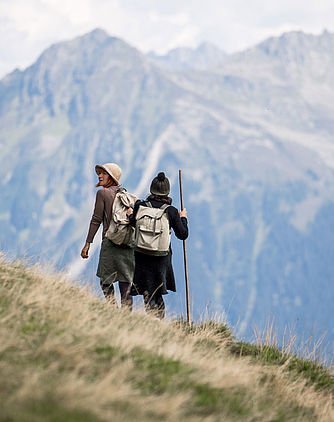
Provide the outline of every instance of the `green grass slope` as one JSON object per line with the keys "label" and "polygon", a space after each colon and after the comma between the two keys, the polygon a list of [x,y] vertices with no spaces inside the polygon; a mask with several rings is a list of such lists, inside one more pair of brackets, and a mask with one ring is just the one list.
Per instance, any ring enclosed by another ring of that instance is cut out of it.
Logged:
{"label": "green grass slope", "polygon": [[73,285],[60,275],[47,275],[35,268],[27,268],[17,263],[7,263],[2,260],[0,266],[0,421],[7,421],[165,421],[334,421],[333,398],[334,387],[333,379],[326,369],[316,362],[300,360],[269,345],[254,345],[235,341],[225,325],[211,322],[189,327],[179,321],[158,321],[140,312],[129,313],[112,307],[96,298],[88,292]]}

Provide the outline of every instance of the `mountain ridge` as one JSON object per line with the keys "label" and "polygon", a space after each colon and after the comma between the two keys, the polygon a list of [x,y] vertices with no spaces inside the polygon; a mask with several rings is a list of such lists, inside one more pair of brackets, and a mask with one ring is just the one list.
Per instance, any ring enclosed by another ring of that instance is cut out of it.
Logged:
{"label": "mountain ridge", "polygon": [[[177,47],[170,50],[163,54],[156,53],[153,51],[146,53],[140,53],[146,56],[155,59],[159,62],[159,58],[161,59],[165,57],[167,58],[170,54],[174,55],[179,52],[194,53],[201,51],[212,51],[227,57],[234,57],[259,49],[268,53],[273,50],[275,46],[279,45],[284,47],[284,41],[288,44],[289,42],[297,37],[303,41],[307,39],[315,41],[320,41],[320,45],[325,43],[334,37],[334,33],[331,32],[325,29],[321,34],[314,34],[301,31],[287,31],[278,36],[271,36],[262,41],[257,43],[238,52],[231,53],[227,53],[213,43],[208,41],[202,41],[195,47]],[[139,52],[140,50],[129,43],[116,36],[112,36],[104,29],[98,27],[86,33],[72,38],[73,39],[55,42],[43,52],[40,55],[33,64],[22,70],[16,69],[4,76],[1,80],[5,79],[13,73],[19,72],[23,72],[28,69],[41,59],[42,56],[48,51],[61,46],[67,46],[71,43],[80,43],[86,40],[90,41],[94,40],[102,43],[102,41],[107,42],[113,41],[118,42],[130,48]]]}

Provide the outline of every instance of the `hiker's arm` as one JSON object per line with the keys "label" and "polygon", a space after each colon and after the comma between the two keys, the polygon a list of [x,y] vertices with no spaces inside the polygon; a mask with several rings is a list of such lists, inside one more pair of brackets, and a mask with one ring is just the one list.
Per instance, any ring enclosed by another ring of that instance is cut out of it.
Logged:
{"label": "hiker's arm", "polygon": [[186,214],[187,216],[186,209],[182,210],[180,214],[179,213],[176,208],[172,207],[167,208],[171,211],[169,211],[171,226],[173,229],[177,238],[181,240],[183,240],[187,239],[188,235],[188,224]]}
{"label": "hiker's arm", "polygon": [[81,257],[86,260],[89,256],[89,251],[90,245],[93,241],[95,235],[101,223],[103,218],[104,204],[104,200],[102,194],[102,190],[98,190],[96,195],[96,199],[95,203],[94,210],[90,223],[89,229],[85,244],[81,252]]}
{"label": "hiker's arm", "polygon": [[136,223],[136,215],[140,205],[141,200],[137,200],[134,206],[133,211],[129,216],[129,221],[131,226],[135,227]]}
{"label": "hiker's arm", "polygon": [[88,234],[86,240],[86,244],[89,243],[89,244],[93,242],[94,237],[100,226],[103,220],[104,205],[103,190],[99,190],[98,192],[97,190],[95,205],[93,214],[90,223]]}

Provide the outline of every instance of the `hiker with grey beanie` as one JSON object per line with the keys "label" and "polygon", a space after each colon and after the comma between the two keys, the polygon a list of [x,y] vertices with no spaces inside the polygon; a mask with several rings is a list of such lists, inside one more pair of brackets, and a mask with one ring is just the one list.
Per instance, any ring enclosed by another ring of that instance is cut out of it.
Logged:
{"label": "hiker with grey beanie", "polygon": [[[130,217],[130,221],[136,228],[135,263],[135,269],[132,288],[131,289],[131,295],[143,295],[144,302],[146,310],[153,313],[160,319],[164,318],[165,314],[165,307],[163,296],[170,291],[176,292],[176,286],[172,263],[172,251],[170,245],[170,238],[168,238],[167,248],[165,252],[159,252],[158,247],[156,251],[149,250],[151,246],[147,241],[147,245],[139,243],[140,235],[137,235],[138,227],[143,216],[146,212],[146,217],[150,214],[150,210],[155,209],[161,209],[160,216],[165,213],[167,217],[168,233],[172,229],[178,239],[183,240],[188,237],[187,213],[185,208],[179,212],[172,204],[172,198],[169,197],[170,189],[170,183],[164,172],[160,172],[152,181],[150,188],[150,194],[146,200],[141,200],[137,201],[133,209],[133,213]],[[154,221],[154,232],[156,229],[156,221]],[[159,213],[159,210],[153,210],[153,213]]]}
{"label": "hiker with grey beanie", "polygon": [[130,294],[130,288],[133,277],[134,269],[134,257],[133,248],[126,245],[116,245],[105,236],[110,224],[112,217],[112,208],[116,193],[122,189],[120,184],[121,170],[117,164],[113,163],[95,165],[95,170],[99,180],[96,187],[103,187],[96,194],[96,198],[94,210],[90,223],[89,229],[85,245],[81,252],[81,257],[87,260],[91,243],[102,222],[103,227],[102,236],[102,241],[97,272],[97,275],[100,279],[100,284],[105,297],[113,303],[115,303],[114,283],[118,280],[122,306],[132,309],[132,297]]}

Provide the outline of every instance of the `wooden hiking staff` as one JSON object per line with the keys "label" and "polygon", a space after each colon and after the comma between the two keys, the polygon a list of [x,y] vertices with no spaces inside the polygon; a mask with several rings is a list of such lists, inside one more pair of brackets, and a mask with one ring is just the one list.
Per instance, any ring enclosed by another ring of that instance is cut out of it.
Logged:
{"label": "wooden hiking staff", "polygon": [[[183,240],[183,248],[184,270],[185,279],[186,295],[186,301],[187,321],[188,325],[191,325],[190,304],[189,279],[188,281],[188,265],[187,261],[186,244],[186,240]],[[180,197],[181,211],[184,208],[183,201],[182,178],[182,171],[180,168],[179,173],[179,183]]]}

